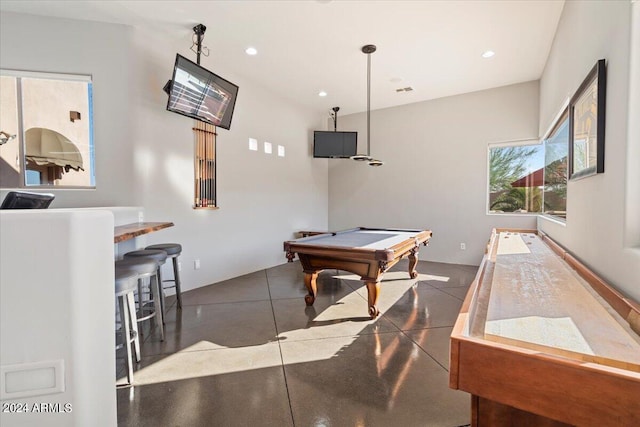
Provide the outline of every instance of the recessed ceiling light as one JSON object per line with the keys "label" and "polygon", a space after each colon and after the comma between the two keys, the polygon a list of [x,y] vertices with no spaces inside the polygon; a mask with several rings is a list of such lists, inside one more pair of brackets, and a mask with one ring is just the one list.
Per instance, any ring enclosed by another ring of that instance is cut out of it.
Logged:
{"label": "recessed ceiling light", "polygon": [[322,97],[326,97],[327,96],[327,92],[325,91],[320,91],[318,94],[318,96]]}
{"label": "recessed ceiling light", "polygon": [[257,49],[253,47],[249,47],[245,50],[246,54],[253,56],[257,54]]}
{"label": "recessed ceiling light", "polygon": [[495,54],[495,52],[491,50],[488,50],[482,53],[482,55],[483,58],[490,58],[494,56]]}

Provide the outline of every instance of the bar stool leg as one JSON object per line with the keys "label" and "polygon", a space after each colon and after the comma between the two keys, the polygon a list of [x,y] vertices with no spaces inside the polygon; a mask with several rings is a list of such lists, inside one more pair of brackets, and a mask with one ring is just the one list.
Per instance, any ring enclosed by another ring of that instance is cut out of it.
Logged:
{"label": "bar stool leg", "polygon": [[158,267],[158,268],[156,277],[159,285],[158,290],[159,288],[159,293],[160,299],[159,297],[160,305],[160,310],[162,313],[162,320],[164,325],[165,307],[165,298],[164,291],[162,283],[163,283],[161,272],[161,266]]}
{"label": "bar stool leg", "polygon": [[157,274],[153,276],[153,283],[150,282],[150,285],[155,307],[154,307],[156,314],[156,318],[161,339],[161,341],[164,341],[164,314],[162,308],[162,300],[160,282],[158,275]]}
{"label": "bar stool leg", "polygon": [[180,310],[182,308],[181,293],[181,285],[179,273],[178,262],[177,256],[176,256],[172,258],[173,264],[174,279],[176,294],[177,302],[177,306]]}
{"label": "bar stool leg", "polygon": [[143,306],[144,302],[143,297],[143,290],[142,292],[143,286],[143,278],[139,278],[137,282],[138,282],[138,310],[139,308],[138,314],[140,315],[136,316],[139,318],[144,317]]}
{"label": "bar stool leg", "polygon": [[133,385],[133,362],[130,343],[131,337],[131,332],[129,315],[129,308],[124,296],[118,296],[119,308],[122,326],[123,342],[125,349],[126,354],[127,374],[128,383]]}
{"label": "bar stool leg", "polygon": [[138,327],[138,323],[136,319],[135,301],[133,292],[131,292],[126,295],[129,314],[131,321],[131,331],[134,336],[133,341],[135,352],[136,362],[140,362],[141,360],[140,341]]}

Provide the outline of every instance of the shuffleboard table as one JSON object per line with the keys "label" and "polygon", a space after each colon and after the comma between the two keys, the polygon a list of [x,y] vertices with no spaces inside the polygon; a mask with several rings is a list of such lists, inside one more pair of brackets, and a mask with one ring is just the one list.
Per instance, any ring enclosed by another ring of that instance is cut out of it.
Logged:
{"label": "shuffleboard table", "polygon": [[471,393],[471,427],[539,426],[552,427],[587,426],[640,426],[640,305],[620,293],[569,252],[538,230],[495,229],[475,278],[465,299],[450,338],[450,388]]}
{"label": "shuffleboard table", "polygon": [[284,242],[284,248],[288,261],[292,263],[297,253],[305,274],[304,282],[308,292],[304,299],[307,305],[313,305],[317,292],[316,280],[319,272],[325,269],[334,269],[347,271],[359,275],[366,285],[368,294],[369,315],[373,319],[379,315],[377,305],[380,284],[383,274],[405,256],[409,257],[409,274],[412,279],[417,277],[416,268],[420,244],[427,245],[432,235],[431,230],[378,229],[361,227],[343,231],[313,235],[298,239]]}

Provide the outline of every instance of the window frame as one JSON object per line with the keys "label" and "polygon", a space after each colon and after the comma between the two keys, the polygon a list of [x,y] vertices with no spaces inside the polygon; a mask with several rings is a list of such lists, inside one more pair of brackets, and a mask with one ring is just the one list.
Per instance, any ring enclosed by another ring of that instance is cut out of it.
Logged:
{"label": "window frame", "polygon": [[[540,140],[543,145],[545,145],[545,158],[546,156],[546,148],[545,141],[551,137],[558,130],[565,120],[568,120],[569,131],[569,135],[567,143],[567,193],[565,199],[565,205],[567,204],[569,197],[569,165],[571,161],[570,157],[571,135],[571,117],[570,98],[567,98],[563,103],[559,111],[553,119],[550,126]],[[566,212],[564,218],[557,215],[550,214],[544,211],[544,198],[543,200],[543,212],[541,212],[541,216],[546,218],[555,220],[560,222],[566,224]],[[546,180],[546,164],[544,165],[545,171],[545,182]]]}
{"label": "window frame", "polygon": [[[53,73],[0,68],[0,76],[16,78],[17,135],[19,135],[18,155],[19,159],[19,178],[16,186],[0,184],[0,188],[4,190],[14,189],[51,190],[81,189],[92,190],[96,188],[95,151],[94,119],[93,102],[93,76],[88,74]],[[24,125],[24,110],[22,84],[22,78],[27,79],[56,80],[87,83],[88,106],[87,117],[83,115],[81,120],[88,120],[88,155],[87,163],[90,169],[89,178],[89,183],[85,185],[67,185],[27,184],[26,133]]]}

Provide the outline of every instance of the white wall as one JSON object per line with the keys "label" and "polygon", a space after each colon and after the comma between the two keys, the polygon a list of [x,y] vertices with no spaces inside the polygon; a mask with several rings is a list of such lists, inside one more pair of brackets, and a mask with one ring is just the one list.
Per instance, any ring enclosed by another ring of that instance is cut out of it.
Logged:
{"label": "white wall", "polygon": [[[573,94],[597,60],[603,58],[607,60],[607,85],[605,151],[605,173],[569,182],[567,192],[567,217],[566,226],[541,218],[538,226],[621,291],[636,300],[640,300],[640,249],[631,247],[640,243],[628,238],[625,244],[625,212],[638,212],[638,196],[633,197],[627,192],[640,191],[637,180],[640,161],[637,157],[628,159],[627,156],[638,152],[638,142],[629,140],[632,133],[637,139],[638,111],[629,109],[631,99],[638,103],[638,83],[630,84],[631,20],[631,3],[627,1],[566,2],[547,64],[540,82],[540,132],[546,130],[565,99]],[[638,41],[634,47],[634,55],[638,55]],[[638,216],[628,219],[637,225]],[[636,16],[634,26],[639,26],[640,22]],[[629,120],[636,124],[628,127]]]}
{"label": "white wall", "polygon": [[[166,111],[166,95],[161,88],[171,76],[176,52],[195,60],[195,55],[190,51],[192,30],[186,25],[182,33],[176,30],[152,31],[126,26],[8,13],[2,13],[0,64],[3,68],[92,74],[94,85],[96,168],[96,190],[52,190],[56,195],[53,207],[137,205],[145,209],[145,220],[172,221],[175,227],[157,232],[139,242],[148,244],[173,241],[183,244],[183,289],[190,289],[286,262],[281,242],[293,237],[296,229],[327,228],[327,161],[313,161],[310,154],[309,133],[321,125],[317,115],[291,105],[277,94],[269,93],[254,82],[247,81],[237,72],[215,61],[215,53],[201,61],[203,65],[240,86],[239,97],[230,131],[218,129],[218,210],[193,210],[193,136],[191,119]],[[248,151],[248,137],[286,146],[286,158]],[[194,271],[194,259],[201,259],[201,270]],[[213,25],[206,37],[215,37]]]}
{"label": "white wall", "polygon": [[[113,238],[114,216],[108,210],[78,209],[50,209],[24,212],[7,210],[0,212],[0,360],[3,368],[13,372],[0,379],[0,388],[12,392],[3,397],[3,403],[28,404],[31,411],[36,403],[71,404],[72,412],[60,413],[0,413],[0,426],[112,426],[116,424],[114,298]],[[54,361],[62,361],[64,374],[59,370],[60,380],[52,380]],[[49,390],[54,383],[59,390]],[[33,364],[42,364],[38,370]]]}
{"label": "white wall", "polygon": [[[520,84],[375,111],[371,111],[371,155],[385,162],[384,166],[376,168],[349,160],[329,160],[329,227],[334,230],[358,226],[426,228],[434,232],[429,248],[421,250],[421,258],[436,261],[477,265],[481,260],[487,240],[493,227],[535,228],[535,216],[487,215],[487,143],[538,137],[538,82],[529,82]],[[339,130],[358,130],[360,152],[366,152],[366,113],[340,117]],[[466,243],[466,251],[459,250],[462,242]]]}
{"label": "white wall", "polygon": [[630,51],[629,101],[628,122],[629,131],[627,139],[628,143],[627,150],[626,202],[625,246],[640,248],[640,200],[640,120],[637,120],[640,116],[640,2],[636,1],[632,5],[632,21]]}
{"label": "white wall", "polygon": [[[135,30],[135,72],[131,104],[137,122],[134,135],[134,166],[139,205],[145,206],[146,220],[172,220],[176,226],[147,236],[148,243],[175,241],[183,244],[183,281],[186,290],[286,262],[282,246],[284,240],[294,238],[295,230],[327,227],[327,162],[314,161],[310,154],[309,135],[319,124],[317,115],[294,106],[277,94],[269,93],[254,82],[243,79],[239,72],[227,68],[215,60],[215,51],[200,60],[202,65],[240,86],[239,95],[230,130],[217,129],[217,189],[219,210],[193,210],[193,120],[165,111],[167,97],[160,89],[171,76],[176,51],[195,61],[195,55],[189,49],[191,42],[191,30],[186,28],[182,39],[172,40],[161,34],[151,34],[139,29]],[[250,137],[258,140],[259,151],[250,151],[247,144]],[[265,154],[262,147],[265,140],[273,144],[273,154]],[[284,145],[286,157],[277,157],[277,145]],[[193,270],[194,259],[201,259],[201,270]],[[212,27],[204,38],[214,37],[216,29]]]}

